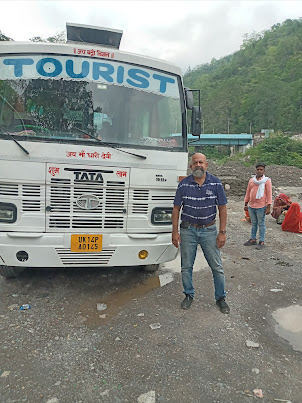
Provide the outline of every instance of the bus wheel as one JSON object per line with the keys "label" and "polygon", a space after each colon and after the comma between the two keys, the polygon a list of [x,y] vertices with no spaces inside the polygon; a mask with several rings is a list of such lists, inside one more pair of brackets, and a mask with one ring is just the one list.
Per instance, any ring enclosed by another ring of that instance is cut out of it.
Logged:
{"label": "bus wheel", "polygon": [[156,272],[158,270],[160,265],[158,264],[148,264],[150,265],[145,265],[143,266],[143,270],[146,272],[153,273],[151,272]]}
{"label": "bus wheel", "polygon": [[20,274],[26,269],[21,267],[5,266],[0,266],[0,275],[1,275],[6,278],[14,278],[20,275]]}

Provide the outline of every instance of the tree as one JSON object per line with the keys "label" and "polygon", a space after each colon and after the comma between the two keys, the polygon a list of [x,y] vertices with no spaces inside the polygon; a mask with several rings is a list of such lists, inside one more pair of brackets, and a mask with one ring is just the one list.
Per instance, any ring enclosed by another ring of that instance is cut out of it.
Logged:
{"label": "tree", "polygon": [[13,40],[5,35],[0,31],[0,41],[11,41]]}
{"label": "tree", "polygon": [[47,38],[43,38],[39,36],[34,37],[30,38],[30,41],[34,42],[38,42],[55,43],[66,43],[66,35],[65,31],[62,31],[55,34],[56,35]]}
{"label": "tree", "polygon": [[260,33],[253,32],[244,36],[243,45],[239,51],[218,60],[213,59],[210,63],[197,66],[185,74],[184,81],[186,87],[201,89],[203,115],[207,125],[206,130],[211,132],[214,126],[216,132],[226,132],[227,122],[232,121],[231,128],[232,133],[249,132],[251,121],[254,132],[258,132],[262,129],[269,128],[279,131],[288,131],[301,133],[302,101],[302,19],[297,20],[287,20],[282,23],[274,25],[271,29]]}

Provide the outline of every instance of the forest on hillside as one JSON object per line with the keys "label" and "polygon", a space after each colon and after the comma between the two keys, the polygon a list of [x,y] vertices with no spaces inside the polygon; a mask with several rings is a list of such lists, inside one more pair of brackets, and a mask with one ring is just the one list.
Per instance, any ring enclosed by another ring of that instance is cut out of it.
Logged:
{"label": "forest on hillside", "polygon": [[204,133],[252,133],[259,132],[263,129],[272,129],[276,131],[298,133],[302,133],[302,19],[297,20],[289,20],[275,25],[269,30],[258,33],[247,34],[239,51],[218,60],[213,59],[210,63],[198,66],[192,70],[188,69],[184,77],[185,86],[194,89],[200,89],[203,120]]}

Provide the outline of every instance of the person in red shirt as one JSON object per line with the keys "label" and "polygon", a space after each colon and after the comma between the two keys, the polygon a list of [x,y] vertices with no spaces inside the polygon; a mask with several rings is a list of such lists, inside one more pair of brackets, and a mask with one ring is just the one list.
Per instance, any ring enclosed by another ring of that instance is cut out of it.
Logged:
{"label": "person in red shirt", "polygon": [[[256,175],[249,180],[244,201],[245,203],[244,210],[248,212],[251,219],[252,226],[250,239],[243,244],[246,246],[251,246],[255,245],[256,249],[260,250],[264,248],[265,234],[266,227],[265,226],[265,215],[269,215],[272,202],[272,184],[270,178],[265,176],[265,163],[258,163],[256,166]],[[258,226],[259,228],[259,242],[257,246],[257,236]]]}
{"label": "person in red shirt", "polygon": [[297,233],[302,233],[302,214],[300,205],[297,203],[292,203],[289,208],[281,225],[283,231],[285,231]]}

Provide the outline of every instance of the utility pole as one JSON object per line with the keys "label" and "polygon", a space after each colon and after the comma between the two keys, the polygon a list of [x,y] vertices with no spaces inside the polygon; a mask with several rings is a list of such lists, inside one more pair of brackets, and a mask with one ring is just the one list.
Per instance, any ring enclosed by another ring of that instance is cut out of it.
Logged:
{"label": "utility pole", "polygon": [[250,135],[252,132],[252,123],[250,123]]}
{"label": "utility pole", "polygon": [[204,120],[202,120],[203,128],[203,132],[202,132],[204,135]]}
{"label": "utility pole", "polygon": [[228,118],[228,128],[227,129],[229,135],[230,127],[230,121]]}

